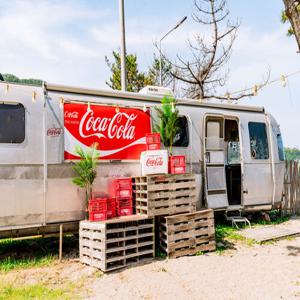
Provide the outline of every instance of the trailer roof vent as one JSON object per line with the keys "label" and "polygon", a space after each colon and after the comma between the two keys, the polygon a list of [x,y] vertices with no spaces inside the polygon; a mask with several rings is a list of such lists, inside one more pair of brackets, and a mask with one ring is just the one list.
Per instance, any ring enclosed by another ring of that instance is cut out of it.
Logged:
{"label": "trailer roof vent", "polygon": [[143,88],[139,91],[139,93],[144,94],[150,95],[163,96],[167,94],[172,95],[174,94],[170,88],[154,86],[147,86]]}

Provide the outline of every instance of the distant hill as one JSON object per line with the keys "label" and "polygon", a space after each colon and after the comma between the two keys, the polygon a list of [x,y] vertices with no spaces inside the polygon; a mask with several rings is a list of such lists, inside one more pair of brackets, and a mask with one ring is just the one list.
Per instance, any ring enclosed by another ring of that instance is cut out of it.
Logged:
{"label": "distant hill", "polygon": [[293,160],[300,161],[300,149],[294,148],[285,148],[285,156],[286,160],[291,161],[289,160]]}
{"label": "distant hill", "polygon": [[17,83],[29,84],[34,85],[41,86],[43,81],[39,79],[35,79],[31,78],[27,79],[22,79],[12,74],[11,74],[5,73],[7,74],[2,74],[4,80],[8,82]]}

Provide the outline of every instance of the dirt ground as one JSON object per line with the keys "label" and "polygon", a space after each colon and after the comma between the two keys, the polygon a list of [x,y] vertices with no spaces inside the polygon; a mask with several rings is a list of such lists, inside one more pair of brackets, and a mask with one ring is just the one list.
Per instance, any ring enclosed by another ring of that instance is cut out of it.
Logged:
{"label": "dirt ground", "polygon": [[221,254],[213,253],[198,256],[186,257],[170,260],[157,260],[151,263],[103,275],[94,269],[81,265],[76,259],[66,260],[61,265],[57,263],[50,267],[43,267],[24,270],[16,270],[0,276],[0,280],[13,281],[17,284],[27,284],[44,283],[51,286],[63,286],[67,288],[72,286],[73,292],[83,299],[177,299],[264,299],[300,299],[300,236],[292,239],[287,239],[272,243],[261,245],[255,244],[251,246],[235,244],[235,249],[227,250]]}

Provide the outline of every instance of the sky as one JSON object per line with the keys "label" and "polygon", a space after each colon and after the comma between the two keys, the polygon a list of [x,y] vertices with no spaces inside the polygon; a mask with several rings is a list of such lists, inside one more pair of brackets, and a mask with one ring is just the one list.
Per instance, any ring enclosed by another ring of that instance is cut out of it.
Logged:
{"label": "sky", "polygon": [[[0,0],[0,73],[12,73],[22,78],[36,78],[55,83],[94,88],[109,89],[105,82],[110,76],[109,70],[105,62],[105,56],[111,56],[112,50],[118,49],[120,41],[118,0],[38,0]],[[263,80],[268,70],[271,71],[270,80],[300,70],[300,55],[297,51],[295,38],[286,36],[287,26],[280,23],[280,17],[283,6],[283,0],[242,0],[228,0],[231,21],[239,20],[240,25],[228,68],[230,72],[225,91],[234,91],[254,86]],[[188,16],[187,21],[163,41],[163,51],[172,58],[177,53],[188,55],[186,40],[193,37],[196,33],[205,34],[206,29],[192,21],[193,0],[125,0],[126,40],[127,53],[137,53],[140,70],[145,70],[151,64],[155,50],[154,43],[179,21],[184,16]],[[276,119],[281,127],[285,146],[300,147],[300,74],[289,78],[287,86],[283,88],[280,82],[269,86],[250,99],[241,100],[241,104],[264,106]]]}

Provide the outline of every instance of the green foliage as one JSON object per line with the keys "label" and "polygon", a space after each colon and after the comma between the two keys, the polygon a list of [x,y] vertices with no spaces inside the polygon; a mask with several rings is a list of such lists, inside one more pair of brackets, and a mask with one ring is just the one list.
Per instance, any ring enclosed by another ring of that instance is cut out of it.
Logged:
{"label": "green foliage", "polygon": [[287,161],[295,160],[300,161],[300,150],[296,148],[287,148],[289,147],[285,148],[285,157]]}
{"label": "green foliage", "polygon": [[[134,54],[127,54],[126,57],[127,84],[127,91],[134,92],[138,92],[142,88],[147,85],[153,85],[152,78],[148,77],[145,73],[139,71],[138,69],[137,56]],[[113,57],[114,61],[112,64],[106,55],[105,59],[107,64],[110,69],[111,73],[112,73],[110,79],[105,83],[110,87],[115,90],[121,90],[121,61],[119,53],[117,51],[113,51]]]}
{"label": "green foliage", "polygon": [[[136,54],[127,54],[126,57],[127,88],[127,91],[132,92],[138,92],[144,87],[148,85],[159,85],[159,59],[155,56],[152,64],[149,68],[147,72],[143,72],[139,71],[139,68]],[[121,62],[120,55],[116,50],[112,52],[113,59],[112,63],[106,55],[105,60],[111,72],[111,77],[106,83],[109,87],[115,90],[121,90]],[[162,78],[165,86],[169,85],[172,81],[171,70],[171,64],[164,60],[162,60]]]}
{"label": "green foliage", "polygon": [[[34,239],[24,239],[20,240],[10,239],[4,239],[0,240],[0,272],[8,272],[12,270],[16,270],[20,269],[44,266],[48,266],[55,262],[58,257],[57,253],[58,249],[58,238],[36,238]],[[73,236],[68,236],[68,235],[64,237],[64,253],[71,252],[78,248],[78,240]]]}
{"label": "green foliage", "polygon": [[168,256],[167,255],[159,249],[156,249],[155,253],[155,257],[161,258],[164,259]]}
{"label": "green foliage", "polygon": [[[152,66],[150,66],[148,72],[148,76],[150,79],[152,83],[150,84],[158,86],[160,85],[160,59],[154,55]],[[174,79],[171,73],[172,69],[172,65],[166,59],[162,58],[161,62],[162,66],[162,80],[163,86],[168,86],[172,83]]]}
{"label": "green foliage", "polygon": [[53,300],[61,300],[72,299],[67,295],[63,289],[55,288],[48,288],[41,284],[28,285],[24,286],[16,286],[12,283],[7,284],[1,283],[0,286],[0,300],[31,300],[29,299],[42,300],[46,299]]}
{"label": "green foliage", "polygon": [[97,150],[97,144],[93,144],[87,151],[82,150],[80,147],[76,148],[76,153],[80,158],[80,160],[73,165],[73,170],[76,172],[77,176],[72,179],[72,182],[76,185],[80,187],[85,189],[86,193],[86,200],[87,202],[90,197],[90,195],[92,190],[92,186],[96,177],[97,173],[96,172],[96,167],[97,161],[99,157]]}
{"label": "green foliage", "polygon": [[2,74],[5,81],[15,83],[20,83],[33,85],[40,86],[42,85],[42,80],[36,79],[21,79],[16,76],[12,74]]}
{"label": "green foliage", "polygon": [[177,124],[179,116],[179,112],[176,106],[176,100],[171,96],[167,95],[162,98],[161,103],[161,107],[155,107],[157,113],[159,118],[159,124],[154,126],[154,131],[159,132],[161,137],[161,139],[165,146],[169,146],[169,154],[172,155],[172,147],[175,136],[179,128]]}

